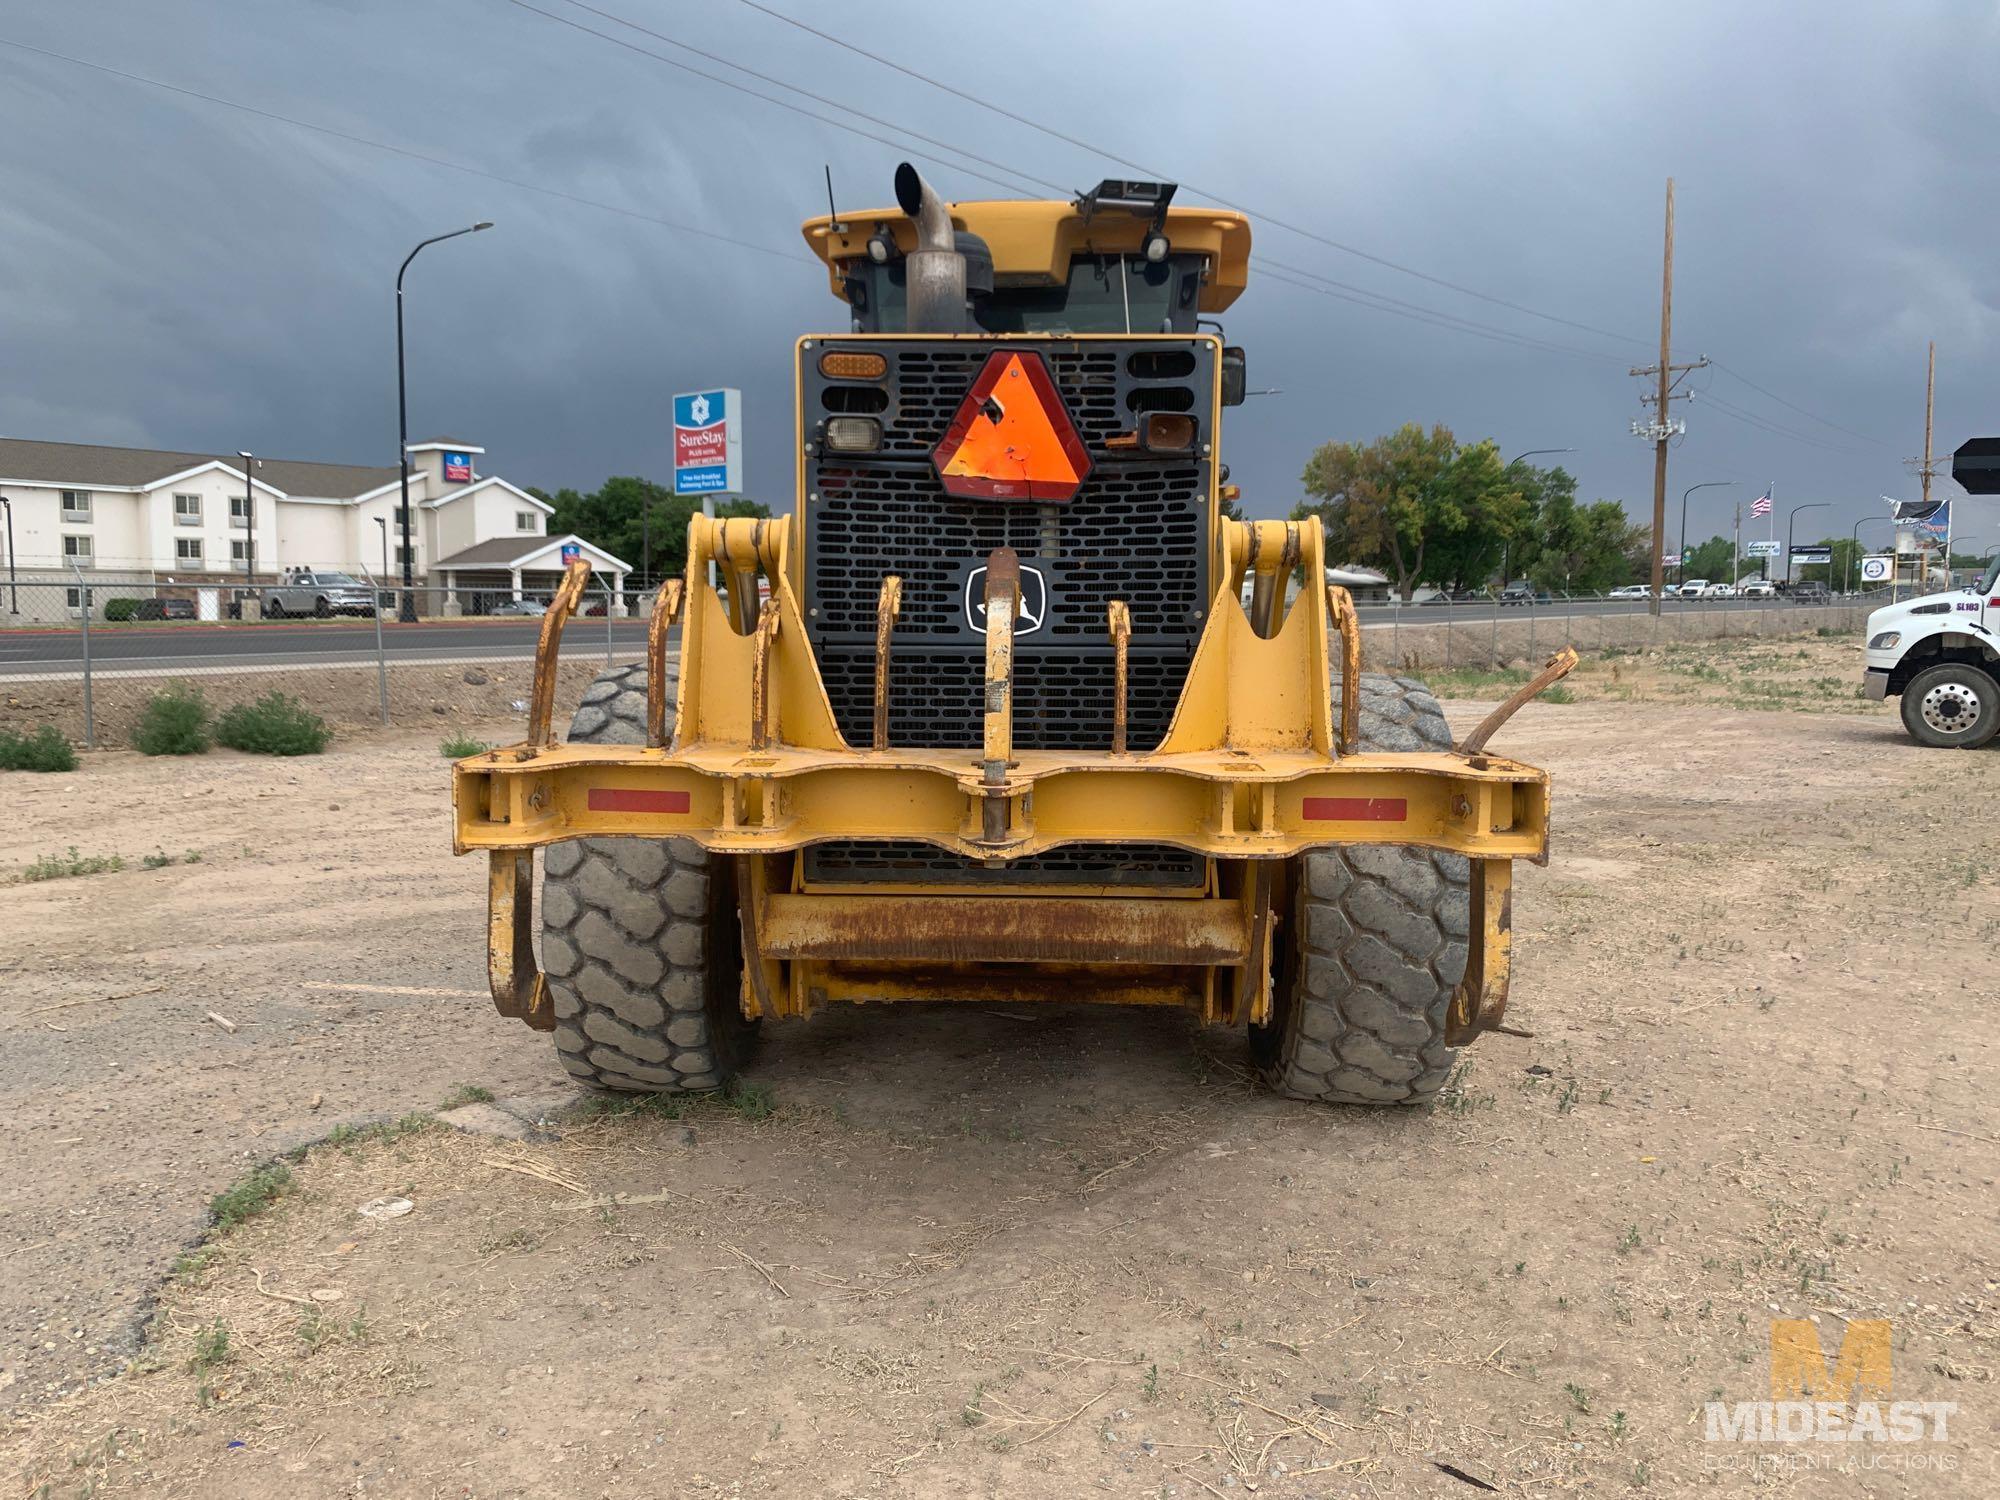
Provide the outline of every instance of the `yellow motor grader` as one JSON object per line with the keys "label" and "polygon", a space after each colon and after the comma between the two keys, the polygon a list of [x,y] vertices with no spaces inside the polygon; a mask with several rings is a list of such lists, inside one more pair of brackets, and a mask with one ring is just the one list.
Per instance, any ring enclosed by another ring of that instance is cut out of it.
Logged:
{"label": "yellow motor grader", "polygon": [[[455,764],[455,849],[490,858],[490,978],[497,1009],[553,1034],[562,1065],[585,1085],[633,1092],[714,1090],[746,1065],[760,1025],[844,1001],[1087,1001],[1186,1008],[1211,1025],[1244,1025],[1269,1086],[1293,1098],[1420,1103],[1437,1093],[1458,1045],[1500,1022],[1509,983],[1511,861],[1547,856],[1548,776],[1484,749],[1500,721],[1574,662],[1560,658],[1455,746],[1437,702],[1416,679],[1364,673],[1352,600],[1327,578],[1319,523],[1233,520],[1219,442],[1223,412],[1244,396],[1244,356],[1207,328],[1246,285],[1251,229],[1240,214],[1173,205],[1173,185],[1113,180],[1071,202],[945,202],[906,164],[896,173],[897,208],[810,220],[803,229],[848,311],[847,330],[796,341],[796,506],[780,519],[693,519],[687,572],[653,600],[645,661],[605,672],[584,695],[562,744],[552,734],[558,642],[587,578],[574,561],[543,624],[526,740]],[[539,963],[533,934],[535,850],[544,849]]]}

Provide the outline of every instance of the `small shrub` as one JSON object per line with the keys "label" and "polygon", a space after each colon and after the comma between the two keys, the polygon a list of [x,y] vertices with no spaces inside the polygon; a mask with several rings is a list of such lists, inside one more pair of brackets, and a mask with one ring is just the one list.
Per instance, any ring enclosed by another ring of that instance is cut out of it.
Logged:
{"label": "small shrub", "polygon": [[332,735],[324,720],[304,707],[296,698],[276,690],[250,705],[235,705],[220,715],[215,736],[225,746],[252,753],[288,756],[322,753]]}
{"label": "small shrub", "polygon": [[113,598],[105,602],[104,617],[107,622],[127,622],[133,619],[138,600],[131,598]]}
{"label": "small shrub", "polygon": [[197,1328],[189,1368],[197,1373],[205,1373],[229,1362],[233,1358],[229,1329],[219,1316],[213,1324]]}
{"label": "small shrub", "polygon": [[65,854],[51,854],[40,857],[24,869],[21,878],[29,883],[55,879],[78,877],[97,873],[118,871],[124,869],[124,861],[117,855],[81,856],[75,846],[69,846]]}
{"label": "small shrub", "polygon": [[205,752],[210,746],[210,710],[200,689],[176,681],[151,695],[144,706],[134,737],[134,745],[145,755],[189,755]]}
{"label": "small shrub", "polygon": [[0,769],[42,772],[68,772],[77,769],[76,755],[68,741],[53,725],[44,724],[26,736],[0,730]]}
{"label": "small shrub", "polygon": [[441,756],[452,759],[459,759],[483,753],[492,748],[488,743],[461,733],[456,733],[441,741],[439,749]]}
{"label": "small shrub", "polygon": [[447,1111],[473,1104],[494,1102],[495,1096],[492,1091],[481,1086],[468,1084],[461,1084],[441,1101],[438,1107],[440,1111]]}

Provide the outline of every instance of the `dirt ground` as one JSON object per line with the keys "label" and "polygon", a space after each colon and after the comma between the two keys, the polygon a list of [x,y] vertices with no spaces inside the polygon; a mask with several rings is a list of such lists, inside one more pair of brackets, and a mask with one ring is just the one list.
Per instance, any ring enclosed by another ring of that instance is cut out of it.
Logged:
{"label": "dirt ground", "polygon": [[[445,781],[434,738],[343,745],[314,760],[88,758],[77,777],[13,777],[0,869],[61,848],[126,855],[125,871],[11,887],[0,961],[0,1125],[15,1148],[0,1200],[0,1323],[9,1424],[0,1461],[23,1495],[317,1496],[1432,1496],[1656,1493],[1983,1496],[1999,1493],[2000,1120],[1993,1034],[2000,754],[1922,751],[1875,705],[1811,714],[1748,708],[1720,658],[1687,695],[1531,705],[1495,745],[1554,771],[1557,831],[1550,866],[1518,870],[1513,1034],[1483,1037],[1435,1111],[1303,1108],[1254,1089],[1241,1036],[1142,1011],[942,1006],[833,1011],[768,1035],[751,1092],[678,1112],[562,1113],[547,1039],[495,1018],[481,992],[483,869],[448,856]],[[1766,1398],[1770,1319],[1815,1318],[1830,1364],[1848,1318],[1892,1319],[1895,1397],[1958,1403],[1945,1441],[1831,1456],[1703,1442],[1702,1403]],[[463,1134],[422,1119],[359,1134],[354,1125],[432,1110],[468,1084],[551,1119],[524,1142]],[[194,1252],[213,1193],[341,1125],[337,1138],[291,1163],[270,1207]],[[202,858],[148,871],[134,857],[155,847]],[[356,1213],[383,1195],[415,1205],[389,1220]],[[1793,641],[1745,672],[1778,681]]]}

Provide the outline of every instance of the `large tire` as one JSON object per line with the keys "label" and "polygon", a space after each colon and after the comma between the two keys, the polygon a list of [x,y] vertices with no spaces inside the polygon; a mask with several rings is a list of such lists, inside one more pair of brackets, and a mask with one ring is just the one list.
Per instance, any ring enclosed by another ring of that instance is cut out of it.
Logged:
{"label": "large tire", "polygon": [[2000,682],[1977,667],[1962,663],[1946,663],[1923,670],[1912,678],[1902,693],[1901,714],[1907,730],[1919,743],[1936,748],[1977,748],[1992,740],[2000,729]]}
{"label": "large tire", "polygon": [[[1268,1086],[1290,1098],[1361,1104],[1422,1104],[1432,1100],[1451,1072],[1455,1054],[1444,1042],[1446,1008],[1464,972],[1469,913],[1469,863],[1465,856],[1402,846],[1357,846],[1310,852],[1289,863],[1290,907],[1278,926],[1271,1021],[1251,1028],[1252,1053]],[[1449,750],[1452,737],[1437,701],[1418,679],[1363,675],[1360,738],[1368,751]]]}
{"label": "large tire", "polygon": [[[577,840],[551,846],[545,855],[542,894],[542,956],[556,1019],[554,1038],[562,1064],[574,1078],[593,1088],[631,1092],[690,1093],[722,1088],[747,1059],[758,1029],[740,1010],[741,948],[732,868],[691,841],[621,837]],[[592,682],[572,720],[569,739],[576,743],[643,744],[646,690],[644,665],[608,669]]]}

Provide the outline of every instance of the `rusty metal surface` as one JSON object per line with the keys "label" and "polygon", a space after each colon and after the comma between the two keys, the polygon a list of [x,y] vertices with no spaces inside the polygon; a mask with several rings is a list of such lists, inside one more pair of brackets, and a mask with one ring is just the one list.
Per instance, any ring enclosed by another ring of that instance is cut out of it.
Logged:
{"label": "rusty metal surface", "polygon": [[771,739],[770,704],[771,647],[779,632],[780,606],[776,597],[764,601],[759,615],[753,646],[751,691],[752,697],[750,745],[751,750],[763,750]]}
{"label": "rusty metal surface", "polygon": [[761,952],[773,958],[833,960],[922,960],[935,962],[1161,964],[1213,965],[1243,963],[1249,940],[1240,903],[1230,900],[1206,899],[1169,902],[1137,898],[895,896],[771,894],[766,899],[758,939]]}
{"label": "rusty metal surface", "polygon": [[1212,1019],[1234,1025],[1245,1020],[1261,1025],[1269,1021],[1272,1002],[1272,965],[1276,911],[1275,895],[1277,866],[1276,861],[1252,861],[1241,868],[1242,885],[1233,904],[1237,909],[1246,935],[1245,952],[1236,969],[1230,991],[1230,1005],[1226,1014]]}
{"label": "rusty metal surface", "polygon": [[830,1003],[885,1003],[916,1001],[1000,1004],[1077,1003],[1203,1008],[1214,970],[1202,967],[987,964],[904,963],[891,961],[826,962],[803,960],[791,963],[793,1000],[789,1014],[807,1014]]}
{"label": "rusty metal surface", "polygon": [[1500,1028],[1505,1015],[1511,974],[1512,909],[1512,863],[1503,859],[1474,859],[1471,872],[1470,914],[1465,974],[1448,1004],[1444,1040],[1453,1047],[1466,1044],[1483,1032]]}
{"label": "rusty metal surface", "polygon": [[900,611],[902,584],[900,576],[888,575],[882,582],[877,605],[875,676],[873,706],[872,749],[880,751],[888,749],[888,721],[892,633]]}
{"label": "rusty metal surface", "polygon": [[1339,753],[1353,754],[1359,747],[1360,688],[1362,645],[1358,618],[1350,591],[1341,586],[1329,584],[1326,588],[1330,623],[1340,636],[1342,693],[1337,731]]}
{"label": "rusty metal surface", "polygon": [[981,809],[983,842],[996,845],[1006,841],[1009,821],[1008,799],[1003,789],[1012,755],[1013,700],[1012,696],[1013,628],[1020,597],[1020,564],[1013,548],[1001,547],[989,554],[986,583],[982,777],[989,790]]}
{"label": "rusty metal surface", "polygon": [[1114,693],[1111,753],[1117,757],[1127,753],[1128,711],[1128,651],[1131,632],[1131,619],[1128,604],[1122,600],[1111,600],[1108,606],[1108,628],[1114,651]]}
{"label": "rusty metal surface", "polygon": [[567,564],[560,584],[542,621],[536,652],[526,740],[528,746],[543,747],[552,743],[554,698],[560,643],[565,625],[574,611],[586,585],[590,570],[589,561],[579,558]]}
{"label": "rusty metal surface", "polygon": [[660,749],[667,744],[665,725],[666,702],[665,683],[668,635],[680,614],[685,595],[684,580],[674,579],[660,585],[648,623],[647,662],[648,694],[646,716],[647,746]]}
{"label": "rusty metal surface", "polygon": [[1495,732],[1525,704],[1567,675],[1578,664],[1578,654],[1573,648],[1565,647],[1549,659],[1542,669],[1487,715],[1455,748],[1457,753],[1468,757],[1480,754]]}
{"label": "rusty metal surface", "polygon": [[533,850],[494,850],[489,860],[489,988],[498,1014],[523,1021],[534,1030],[548,1031],[554,1028],[553,1009],[545,978],[536,961],[531,935]]}

